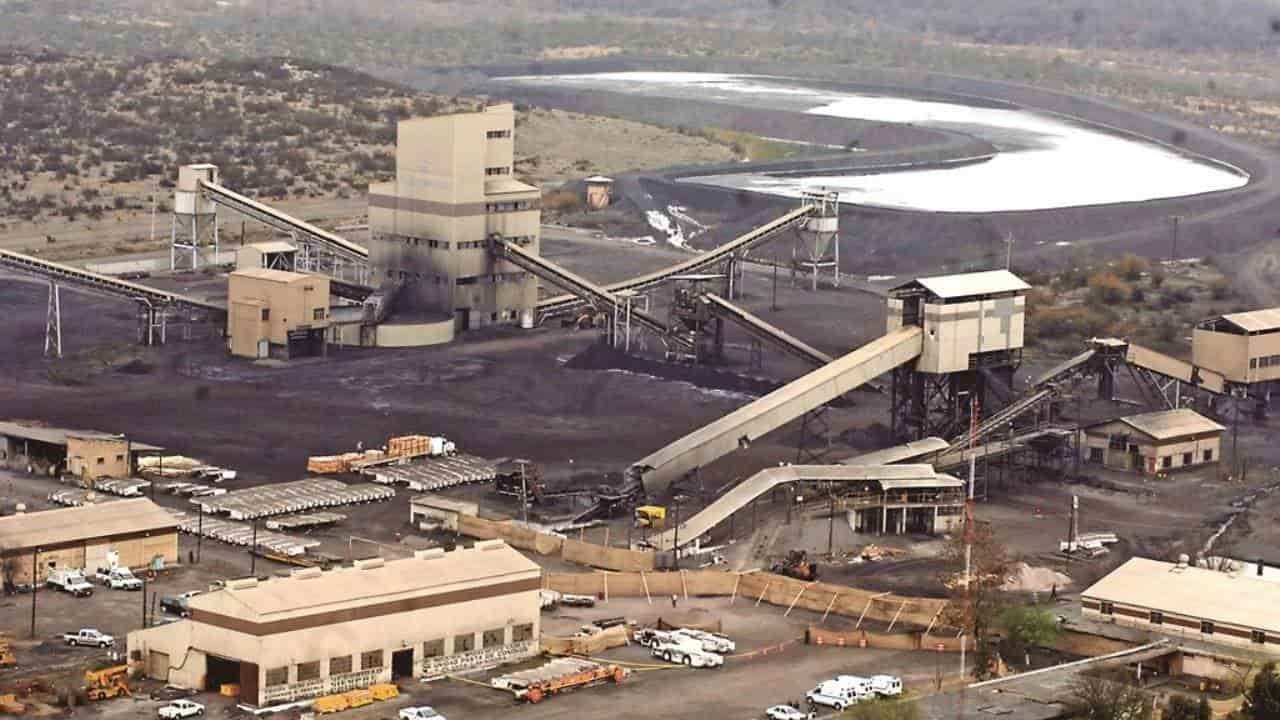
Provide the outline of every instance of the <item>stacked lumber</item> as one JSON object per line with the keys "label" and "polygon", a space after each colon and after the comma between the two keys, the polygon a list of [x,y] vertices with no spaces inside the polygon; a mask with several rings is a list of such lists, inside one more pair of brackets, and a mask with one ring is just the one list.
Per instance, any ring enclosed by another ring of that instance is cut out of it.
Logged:
{"label": "stacked lumber", "polygon": [[308,458],[307,471],[314,474],[332,474],[353,472],[353,464],[382,459],[387,455],[380,450],[373,449],[362,452],[349,452],[338,455],[324,456],[312,456]]}

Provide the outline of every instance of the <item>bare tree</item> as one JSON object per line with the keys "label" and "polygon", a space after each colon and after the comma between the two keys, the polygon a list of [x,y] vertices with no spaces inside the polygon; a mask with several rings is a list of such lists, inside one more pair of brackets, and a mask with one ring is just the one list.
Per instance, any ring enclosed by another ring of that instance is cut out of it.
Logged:
{"label": "bare tree", "polygon": [[1012,573],[1012,562],[1005,552],[1004,544],[997,539],[989,523],[975,522],[972,534],[971,575],[967,582],[963,575],[963,565],[966,543],[963,533],[955,535],[945,550],[944,556],[952,569],[961,571],[943,579],[950,591],[950,598],[944,618],[948,625],[959,629],[972,640],[974,649],[973,676],[979,679],[990,677],[998,659],[991,636],[1005,607],[1002,587]]}
{"label": "bare tree", "polygon": [[1085,720],[1148,720],[1151,715],[1151,705],[1145,693],[1131,685],[1092,675],[1081,675],[1073,682],[1067,701],[1075,717]]}

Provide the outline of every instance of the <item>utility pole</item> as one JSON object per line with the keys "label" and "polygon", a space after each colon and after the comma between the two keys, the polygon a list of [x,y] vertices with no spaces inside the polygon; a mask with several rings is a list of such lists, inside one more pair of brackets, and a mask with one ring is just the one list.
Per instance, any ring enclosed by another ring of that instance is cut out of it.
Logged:
{"label": "utility pole", "polygon": [[974,498],[976,463],[976,455],[975,450],[980,409],[980,399],[975,396],[971,403],[970,433],[969,444],[970,453],[967,496],[965,505],[964,544],[964,557],[965,625],[960,636],[960,678],[963,683],[965,676],[965,655],[968,625],[972,622],[972,552],[975,535]]}
{"label": "utility pole", "polygon": [[828,552],[827,554],[829,558],[833,557],[833,541],[835,518],[835,499],[834,490],[829,487],[829,517],[828,540]]}
{"label": "utility pole", "polygon": [[1182,217],[1178,215],[1171,216],[1172,224],[1172,244],[1170,260],[1172,262],[1177,260],[1177,246],[1179,226]]}
{"label": "utility pole", "polygon": [[202,541],[203,533],[203,503],[198,503],[198,517],[197,538],[196,559],[196,563],[199,564],[201,560]]}
{"label": "utility pole", "polygon": [[1014,242],[1014,236],[1012,232],[1006,234],[1005,242],[1007,246],[1006,251],[1006,270],[1011,270],[1011,259],[1012,249]]}
{"label": "utility pole", "polygon": [[774,312],[778,310],[777,299],[777,273],[778,269],[777,262],[774,262],[772,268],[772,293],[771,308]]}
{"label": "utility pole", "polygon": [[673,562],[676,570],[680,570],[679,556],[679,531],[680,527],[679,508],[679,495],[675,495],[673,499],[674,536],[673,541]]}
{"label": "utility pole", "polygon": [[39,584],[38,575],[38,556],[40,549],[37,548],[33,551],[31,588],[32,596],[30,630],[30,636],[33,640],[36,636],[36,597],[38,593]]}
{"label": "utility pole", "polygon": [[250,549],[251,561],[251,566],[250,575],[256,575],[256,569],[257,541],[256,543],[258,523],[257,518],[254,518],[252,522],[252,537]]}
{"label": "utility pole", "polygon": [[528,524],[528,506],[529,504],[527,492],[526,462],[520,462],[521,484],[522,520],[526,527]]}
{"label": "utility pole", "polygon": [[145,629],[148,627],[147,620],[147,597],[148,593],[147,589],[148,585],[146,575],[144,572],[142,578],[142,590],[141,594],[142,604],[142,628]]}

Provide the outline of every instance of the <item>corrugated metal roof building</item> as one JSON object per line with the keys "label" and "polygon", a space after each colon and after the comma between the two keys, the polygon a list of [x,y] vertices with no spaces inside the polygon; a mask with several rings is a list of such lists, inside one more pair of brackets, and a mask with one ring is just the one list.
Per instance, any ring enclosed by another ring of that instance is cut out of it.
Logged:
{"label": "corrugated metal roof building", "polygon": [[1083,428],[1080,449],[1082,461],[1122,470],[1135,470],[1152,476],[1180,469],[1201,466],[1216,467],[1221,458],[1221,439],[1225,427],[1189,409],[1184,408],[1122,417]]}
{"label": "corrugated metal roof building", "polygon": [[30,582],[34,565],[42,582],[50,572],[60,569],[84,569],[91,573],[98,568],[107,566],[108,552],[116,552],[120,564],[136,568],[147,566],[161,558],[161,563],[177,562],[177,521],[173,515],[148,499],[140,498],[8,516],[0,519],[0,556],[3,560],[5,583],[22,584]]}
{"label": "corrugated metal roof building", "polygon": [[1257,650],[1280,654],[1280,584],[1259,579],[1243,573],[1231,573],[1140,558],[1133,558],[1081,593],[1082,613],[1089,618],[1107,620],[1156,632],[1234,645],[1245,645]]}
{"label": "corrugated metal roof building", "polygon": [[1017,364],[1024,343],[1025,295],[1030,286],[1007,269],[980,272],[920,278],[902,284],[889,291],[887,331],[891,332],[905,325],[919,325],[924,331],[923,346],[914,368],[918,372],[944,374],[971,370],[978,363],[990,366]]}
{"label": "corrugated metal roof building", "polygon": [[406,559],[357,561],[354,567],[325,571],[307,567],[284,579],[228,581],[226,588],[191,598],[189,620],[129,633],[130,660],[144,662],[148,676],[176,686],[199,690],[216,690],[223,684],[240,684],[240,701],[261,708],[349,690],[400,677],[432,677],[526,659],[538,652],[540,567],[500,541],[482,541],[470,549],[421,551]]}
{"label": "corrugated metal roof building", "polygon": [[1192,342],[1192,363],[1197,366],[1207,368],[1222,374],[1229,381],[1248,384],[1280,379],[1280,308],[1271,308],[1216,316],[1199,323],[1193,331]]}

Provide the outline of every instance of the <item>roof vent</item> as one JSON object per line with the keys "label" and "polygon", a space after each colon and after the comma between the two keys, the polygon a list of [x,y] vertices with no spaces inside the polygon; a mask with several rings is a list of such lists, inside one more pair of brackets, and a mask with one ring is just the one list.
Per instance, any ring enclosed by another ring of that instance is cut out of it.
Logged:
{"label": "roof vent", "polygon": [[362,570],[370,570],[383,567],[385,563],[384,559],[380,557],[373,557],[375,558],[358,559],[353,562],[353,566],[357,569]]}
{"label": "roof vent", "polygon": [[414,551],[414,557],[418,559],[431,559],[443,557],[445,554],[445,549],[438,547]]}
{"label": "roof vent", "polygon": [[494,550],[506,547],[506,543],[500,539],[492,539],[488,540],[483,540],[475,542],[473,546],[474,549],[484,551]]}
{"label": "roof vent", "polygon": [[320,567],[306,567],[304,568],[296,569],[291,573],[291,577],[299,579],[304,579],[318,577],[323,573]]}
{"label": "roof vent", "polygon": [[257,577],[248,577],[228,580],[225,587],[229,590],[243,590],[257,587],[259,583]]}

